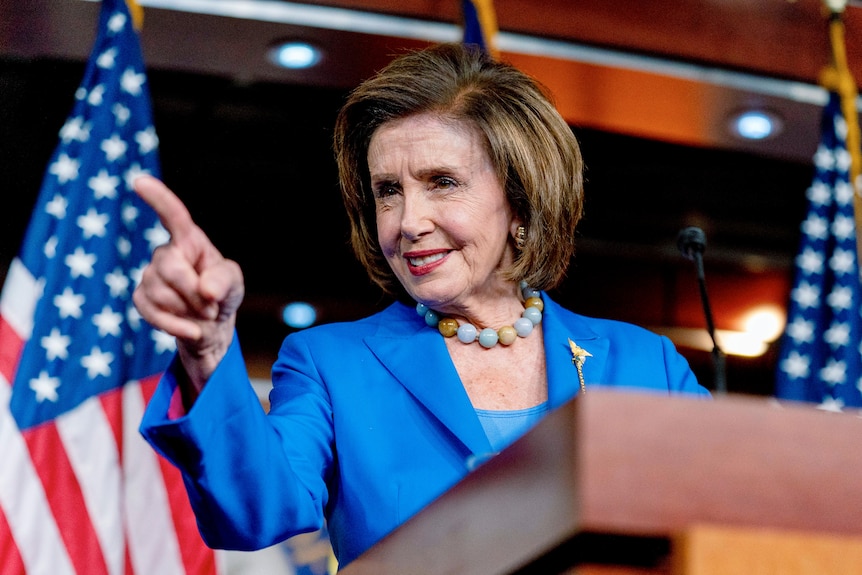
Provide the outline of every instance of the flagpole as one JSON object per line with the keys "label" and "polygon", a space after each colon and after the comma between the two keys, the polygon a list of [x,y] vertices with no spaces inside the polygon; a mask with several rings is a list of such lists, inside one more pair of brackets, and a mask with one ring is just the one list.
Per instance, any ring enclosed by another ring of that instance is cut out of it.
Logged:
{"label": "flagpole", "polygon": [[824,0],[824,4],[829,13],[828,17],[832,63],[821,72],[820,83],[827,89],[840,94],[841,107],[847,126],[846,144],[850,157],[850,183],[854,191],[854,214],[857,244],[857,262],[862,251],[862,182],[859,177],[862,172],[862,140],[856,103],[858,91],[847,61],[843,15],[848,0]]}

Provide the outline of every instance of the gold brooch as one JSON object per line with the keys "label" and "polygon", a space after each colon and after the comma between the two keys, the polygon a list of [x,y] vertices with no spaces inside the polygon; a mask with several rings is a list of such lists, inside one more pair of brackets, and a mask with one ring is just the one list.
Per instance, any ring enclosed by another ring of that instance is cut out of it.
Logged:
{"label": "gold brooch", "polygon": [[570,339],[568,340],[572,354],[572,361],[576,368],[579,380],[581,392],[585,394],[586,388],[583,373],[583,365],[587,357],[592,357],[592,355],[586,350],[578,346],[575,342]]}

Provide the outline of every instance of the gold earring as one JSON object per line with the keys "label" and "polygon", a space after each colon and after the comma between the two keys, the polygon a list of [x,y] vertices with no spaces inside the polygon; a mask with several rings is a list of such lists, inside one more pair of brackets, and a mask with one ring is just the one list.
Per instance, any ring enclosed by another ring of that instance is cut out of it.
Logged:
{"label": "gold earring", "polygon": [[515,238],[514,238],[517,249],[523,250],[526,244],[526,230],[523,225],[519,225],[516,232]]}

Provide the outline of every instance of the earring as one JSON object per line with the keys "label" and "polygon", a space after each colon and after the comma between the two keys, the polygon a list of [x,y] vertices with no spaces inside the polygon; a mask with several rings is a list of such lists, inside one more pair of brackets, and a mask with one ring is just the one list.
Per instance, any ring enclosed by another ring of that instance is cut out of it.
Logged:
{"label": "earring", "polygon": [[516,232],[515,239],[514,237],[515,244],[518,250],[523,250],[526,244],[526,230],[523,225],[519,225]]}

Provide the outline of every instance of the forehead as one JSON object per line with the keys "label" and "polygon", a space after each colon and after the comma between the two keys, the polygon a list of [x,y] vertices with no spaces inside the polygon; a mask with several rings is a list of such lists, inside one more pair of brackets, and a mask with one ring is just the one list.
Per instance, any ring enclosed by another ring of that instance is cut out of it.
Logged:
{"label": "forehead", "polygon": [[484,136],[476,126],[469,121],[447,117],[432,113],[422,113],[388,121],[378,127],[372,135],[368,149],[369,160],[374,156],[387,153],[396,148],[407,149],[414,148],[419,151],[430,152],[436,150],[437,153],[458,148],[463,152],[465,148],[476,147],[484,150]]}

